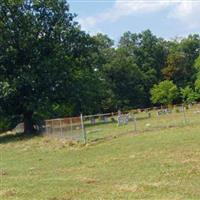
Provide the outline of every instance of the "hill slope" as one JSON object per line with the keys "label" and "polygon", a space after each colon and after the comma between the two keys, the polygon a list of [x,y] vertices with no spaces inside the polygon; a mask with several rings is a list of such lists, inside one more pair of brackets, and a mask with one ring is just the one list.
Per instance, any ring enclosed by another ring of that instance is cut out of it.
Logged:
{"label": "hill slope", "polygon": [[5,139],[5,136],[1,136],[1,142],[0,146],[1,156],[1,189],[0,196],[2,200],[8,200],[17,199],[24,200],[31,199],[43,200],[90,199],[92,200],[97,199],[200,199],[200,191],[199,187],[200,183],[200,126],[188,127],[172,129],[151,132],[134,136],[128,135],[111,140],[85,146],[57,141],[48,138],[36,137],[25,139],[21,139],[21,137],[14,137],[11,139]]}

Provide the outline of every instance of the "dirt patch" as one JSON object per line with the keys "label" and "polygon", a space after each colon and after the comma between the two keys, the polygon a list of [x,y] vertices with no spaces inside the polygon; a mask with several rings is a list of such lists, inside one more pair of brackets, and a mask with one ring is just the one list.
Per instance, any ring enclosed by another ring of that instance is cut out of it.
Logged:
{"label": "dirt patch", "polygon": [[124,192],[136,192],[140,190],[141,188],[138,187],[138,185],[131,185],[127,184],[124,184],[120,185],[116,185],[116,189],[119,191]]}
{"label": "dirt patch", "polygon": [[88,184],[93,184],[97,182],[98,180],[91,178],[84,178],[83,181],[84,182]]}
{"label": "dirt patch", "polygon": [[1,196],[4,197],[10,197],[15,196],[16,192],[14,189],[10,189],[12,190],[4,190],[0,192],[0,198]]}
{"label": "dirt patch", "polygon": [[8,174],[9,173],[3,170],[0,171],[0,176],[7,176]]}
{"label": "dirt patch", "polygon": [[47,200],[71,200],[72,198],[71,197],[65,198],[61,198],[63,197],[59,198],[61,197],[52,197]]}
{"label": "dirt patch", "polygon": [[181,163],[186,164],[200,163],[199,162],[199,160],[195,159],[184,159],[186,160],[182,160]]}
{"label": "dirt patch", "polygon": [[78,180],[84,183],[89,184],[94,184],[98,182],[99,182],[99,180],[94,178],[85,177],[81,177],[76,179],[78,179]]}
{"label": "dirt patch", "polygon": [[53,197],[47,199],[49,200],[72,200],[77,199],[76,196],[79,195],[83,194],[85,191],[85,190],[77,188],[78,189],[70,190],[69,191],[64,193],[62,197]]}

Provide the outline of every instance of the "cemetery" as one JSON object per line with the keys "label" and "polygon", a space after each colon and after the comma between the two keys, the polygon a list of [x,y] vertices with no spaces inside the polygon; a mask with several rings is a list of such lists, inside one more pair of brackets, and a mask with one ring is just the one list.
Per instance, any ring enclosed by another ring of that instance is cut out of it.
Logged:
{"label": "cemetery", "polygon": [[[90,120],[86,119],[87,140],[87,144],[77,143],[76,140],[71,141],[60,138],[45,137],[39,136],[31,137],[4,135],[0,135],[0,150],[2,154],[1,171],[1,177],[2,185],[0,196],[2,200],[21,199],[19,200],[35,199],[48,200],[67,199],[94,200],[97,196],[101,199],[121,199],[122,197],[126,199],[174,199],[174,195],[180,199],[198,199],[199,195],[199,178],[200,146],[199,121],[200,117],[196,108],[186,112],[187,120],[187,124],[183,124],[183,113],[175,113],[157,116],[157,111],[152,112],[151,118],[144,119],[144,113],[140,113],[142,120],[139,120],[139,113],[137,122],[136,133],[134,130],[134,123],[130,121],[126,124],[118,126],[115,118],[115,123],[106,122],[93,125]],[[112,135],[111,140],[107,137]],[[57,127],[60,124],[55,123]]]}
{"label": "cemetery", "polygon": [[0,0],[0,200],[163,200],[200,200],[200,194],[200,36],[199,32],[200,28],[200,0],[58,0]]}
{"label": "cemetery", "polygon": [[200,118],[198,117],[198,113],[200,110],[200,104],[182,105],[175,105],[170,108],[156,107],[143,109],[139,109],[122,112],[122,111],[115,112],[102,114],[88,115],[80,115],[79,117],[47,120],[45,120],[45,125],[43,133],[46,136],[54,137],[62,139],[77,141],[82,143],[86,143],[98,140],[125,134],[132,132],[134,134],[147,131],[159,129],[163,129],[173,127],[180,127],[189,125],[193,124],[194,125],[200,123]]}

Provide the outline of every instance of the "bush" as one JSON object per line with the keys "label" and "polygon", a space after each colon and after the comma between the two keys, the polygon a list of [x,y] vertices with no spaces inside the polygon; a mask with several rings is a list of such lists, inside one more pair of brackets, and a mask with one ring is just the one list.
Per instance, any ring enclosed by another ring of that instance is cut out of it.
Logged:
{"label": "bush", "polygon": [[176,85],[171,81],[167,80],[161,82],[157,85],[154,85],[150,92],[151,92],[151,99],[154,104],[159,103],[164,105],[168,105],[173,103],[173,101],[177,98],[179,93],[178,94],[178,89]]}
{"label": "bush", "polygon": [[11,126],[11,124],[9,120],[5,118],[0,118],[0,133],[2,133],[8,130],[9,130],[9,129]]}

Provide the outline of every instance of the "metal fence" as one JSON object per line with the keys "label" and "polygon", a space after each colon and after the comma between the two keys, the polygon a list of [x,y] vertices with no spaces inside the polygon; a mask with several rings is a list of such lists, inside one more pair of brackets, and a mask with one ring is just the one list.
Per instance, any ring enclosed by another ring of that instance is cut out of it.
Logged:
{"label": "metal fence", "polygon": [[150,108],[129,110],[125,112],[109,113],[96,115],[84,116],[84,123],[88,142],[105,138],[109,137],[113,137],[124,134],[129,133],[134,133],[132,134],[143,132],[151,131],[161,129],[166,129],[174,127],[179,127],[183,126],[190,125],[200,124],[200,104],[191,104],[189,105],[176,105],[169,107],[156,107]]}
{"label": "metal fence", "polygon": [[45,135],[53,137],[61,138],[65,139],[82,141],[86,142],[84,125],[83,123],[83,119],[82,115],[78,117],[64,118],[55,119],[45,120],[44,132],[44,136]]}
{"label": "metal fence", "polygon": [[193,104],[188,105],[175,105],[167,108],[161,107],[156,107],[150,108],[129,110],[124,112],[120,111],[116,112],[100,114],[83,116],[78,117],[48,120],[45,121],[45,134],[56,137],[82,141],[87,142],[93,141],[109,137],[113,137],[124,134],[129,133],[136,133],[149,131],[153,130],[160,129],[175,127],[182,127],[180,126],[199,124],[200,122],[200,104]]}

